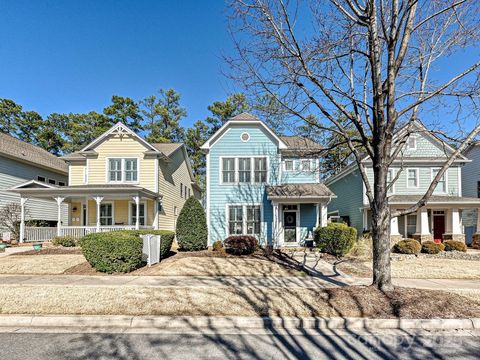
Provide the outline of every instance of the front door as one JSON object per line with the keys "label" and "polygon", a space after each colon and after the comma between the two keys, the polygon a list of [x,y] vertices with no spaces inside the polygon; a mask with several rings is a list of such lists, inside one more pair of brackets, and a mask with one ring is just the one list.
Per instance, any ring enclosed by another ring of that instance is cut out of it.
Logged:
{"label": "front door", "polygon": [[445,216],[443,215],[435,215],[434,218],[433,229],[434,227],[434,241],[438,243],[442,242],[442,237],[445,231]]}
{"label": "front door", "polygon": [[297,242],[297,215],[296,211],[284,211],[283,228],[284,226],[284,243],[288,243],[292,244]]}

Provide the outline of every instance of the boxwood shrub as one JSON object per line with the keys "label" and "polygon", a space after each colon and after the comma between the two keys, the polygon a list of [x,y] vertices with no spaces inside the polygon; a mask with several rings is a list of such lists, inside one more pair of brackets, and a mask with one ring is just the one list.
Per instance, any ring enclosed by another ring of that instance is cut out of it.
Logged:
{"label": "boxwood shrub", "polygon": [[141,230],[130,230],[120,231],[123,233],[132,234],[136,236],[144,235],[149,234],[156,235],[160,235],[161,239],[160,254],[162,259],[168,256],[171,250],[172,244],[175,237],[175,233],[171,231],[163,230],[153,230],[143,229]]}
{"label": "boxwood shrub", "polygon": [[422,246],[419,241],[418,241],[414,239],[406,239],[400,241],[393,246],[393,252],[403,254],[418,254],[422,250]]}
{"label": "boxwood shrub", "polygon": [[255,250],[257,246],[257,240],[254,236],[246,235],[234,235],[229,237],[225,239],[223,245],[227,253],[235,255],[245,255],[252,254]]}
{"label": "boxwood shrub", "polygon": [[192,196],[185,203],[178,217],[176,230],[177,239],[179,250],[186,251],[198,251],[207,249],[208,245],[208,232],[205,212],[201,204],[196,198]]}
{"label": "boxwood shrub", "polygon": [[443,242],[443,243],[445,247],[445,251],[457,251],[466,252],[467,250],[466,244],[464,242],[452,240],[447,240]]}
{"label": "boxwood shrub", "polygon": [[142,262],[142,252],[143,242],[141,238],[136,234],[123,231],[113,231],[115,232],[98,233],[94,233],[87,235],[80,240],[80,246],[85,257],[92,267],[101,272],[111,273],[118,272],[129,272],[134,270],[141,266]]}
{"label": "boxwood shrub", "polygon": [[355,244],[357,236],[357,230],[342,223],[330,223],[325,227],[319,227],[315,230],[314,237],[318,248],[323,252],[336,256],[343,256],[347,254],[351,251]]}
{"label": "boxwood shrub", "polygon": [[77,240],[71,236],[56,236],[51,240],[52,244],[52,245],[56,246],[69,247],[73,247],[77,246]]}
{"label": "boxwood shrub", "polygon": [[421,250],[422,253],[431,254],[437,254],[445,250],[445,246],[441,243],[436,243],[432,241],[426,241],[421,244],[422,247]]}

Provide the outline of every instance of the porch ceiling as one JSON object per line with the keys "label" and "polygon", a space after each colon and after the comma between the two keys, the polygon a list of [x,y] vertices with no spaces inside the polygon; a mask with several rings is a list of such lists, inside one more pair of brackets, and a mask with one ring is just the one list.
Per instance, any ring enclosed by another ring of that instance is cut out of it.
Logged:
{"label": "porch ceiling", "polygon": [[[480,208],[480,198],[468,197],[453,196],[441,195],[432,195],[428,201],[426,206],[442,207],[471,208]],[[389,205],[412,205],[416,203],[421,199],[422,195],[393,195],[389,197]]]}
{"label": "porch ceiling", "polygon": [[287,184],[275,186],[268,186],[266,189],[268,200],[294,200],[300,202],[311,202],[317,200],[328,200],[337,196],[326,186],[320,183],[308,183],[304,184]]}
{"label": "porch ceiling", "polygon": [[153,199],[161,198],[162,196],[140,186],[124,184],[113,184],[95,185],[85,185],[41,188],[35,187],[19,187],[9,190],[19,194],[24,197],[49,198],[58,196],[68,198],[72,198],[90,196],[100,196],[117,197],[138,196]]}

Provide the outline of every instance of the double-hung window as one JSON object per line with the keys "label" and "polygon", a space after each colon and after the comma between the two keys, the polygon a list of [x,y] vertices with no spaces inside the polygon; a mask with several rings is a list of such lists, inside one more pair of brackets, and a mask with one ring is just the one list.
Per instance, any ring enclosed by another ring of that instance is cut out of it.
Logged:
{"label": "double-hung window", "polygon": [[408,149],[412,150],[416,150],[417,144],[417,140],[415,136],[414,135],[410,135],[408,139]]}
{"label": "double-hung window", "polygon": [[222,182],[225,183],[234,183],[235,181],[235,158],[223,158],[222,161]]}
{"label": "double-hung window", "polygon": [[[139,206],[139,224],[143,226],[146,224],[145,217],[145,203],[140,203]],[[135,203],[130,203],[131,209],[130,211],[131,215],[131,224],[134,225],[136,224],[136,219],[137,215],[136,213],[137,207]]]}
{"label": "double-hung window", "polygon": [[238,159],[239,173],[239,182],[242,183],[250,183],[251,181],[251,158],[240,158]]}
{"label": "double-hung window", "polygon": [[250,235],[259,236],[261,227],[261,209],[259,205],[230,205],[228,208],[228,229],[229,235],[237,235],[246,234]]}
{"label": "double-hung window", "polygon": [[416,223],[417,219],[416,215],[413,215],[411,214],[406,216],[406,226],[407,238],[411,238],[414,236],[412,235],[416,233]]}
{"label": "double-hung window", "polygon": [[109,225],[113,225],[113,211],[112,204],[110,203],[104,203],[100,205],[100,223],[102,226]]}
{"label": "double-hung window", "polygon": [[407,187],[410,188],[418,188],[418,169],[407,169]]}
{"label": "double-hung window", "polygon": [[259,236],[260,234],[260,217],[261,219],[260,210],[260,206],[256,205],[254,206],[246,206],[246,215],[247,213],[246,222],[246,233],[250,235],[254,235]]}
{"label": "double-hung window", "polygon": [[243,207],[241,206],[229,206],[229,210],[228,208],[229,214],[228,222],[229,230],[229,235],[239,235],[243,233]]}
{"label": "double-hung window", "polygon": [[[446,188],[446,179],[445,172],[439,180],[437,185],[435,189],[435,191],[443,193],[446,193],[447,189]],[[440,170],[440,168],[436,168],[432,169],[432,181],[433,181],[435,177],[436,177]]]}
{"label": "double-hung window", "polygon": [[120,158],[112,158],[108,160],[108,182],[138,182],[138,163],[136,158],[128,158],[124,159]]}
{"label": "double-hung window", "polygon": [[309,172],[311,169],[311,161],[308,159],[305,159],[301,160],[301,171],[305,172]]}
{"label": "double-hung window", "polygon": [[254,182],[257,183],[266,183],[267,181],[267,161],[266,157],[263,157],[259,158],[254,158]]}
{"label": "double-hung window", "polygon": [[294,169],[294,160],[292,159],[286,159],[284,162],[284,170],[287,171],[293,171]]}
{"label": "double-hung window", "polygon": [[393,169],[389,169],[387,173],[387,183],[388,193],[393,193],[394,191],[394,184],[392,184],[394,177],[394,173]]}
{"label": "double-hung window", "polygon": [[125,181],[130,182],[136,182],[138,179],[137,163],[137,159],[126,159],[124,160],[125,164]]}

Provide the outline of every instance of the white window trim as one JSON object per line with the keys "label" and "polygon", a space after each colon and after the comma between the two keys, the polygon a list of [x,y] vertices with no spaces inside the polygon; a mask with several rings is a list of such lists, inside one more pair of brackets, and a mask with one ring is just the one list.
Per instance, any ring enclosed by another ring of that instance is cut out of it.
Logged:
{"label": "white window trim", "polygon": [[242,235],[252,235],[246,233],[247,226],[246,209],[247,206],[260,206],[260,230],[259,237],[261,238],[263,234],[264,230],[264,220],[263,203],[226,203],[225,206],[225,213],[226,221],[225,232],[226,236],[236,236],[234,235],[230,235],[229,230],[229,206],[242,206]]}
{"label": "white window trim", "polygon": [[[438,191],[435,187],[434,192],[436,194],[447,194],[448,192],[448,169],[444,172],[443,176],[445,185],[445,190],[443,191]],[[434,173],[435,170],[440,171],[441,169],[441,167],[433,167],[435,168],[431,168],[431,183],[432,183],[436,175]],[[438,187],[438,184],[437,185]]]}
{"label": "white window trim", "polygon": [[[243,156],[219,156],[219,184],[228,186],[229,185],[245,185],[245,184],[261,186],[262,185],[268,185],[270,182],[270,157],[265,155],[247,155]],[[266,182],[262,183],[258,183],[254,181],[254,176],[255,172],[254,165],[255,167],[254,158],[266,158]],[[250,158],[251,164],[250,172],[251,172],[250,182],[239,182],[239,158]],[[234,182],[229,182],[227,183],[223,182],[223,159],[234,159],[235,169]]]}
{"label": "white window trim", "polygon": [[[283,159],[282,164],[283,162],[283,171],[288,172],[294,172],[295,170],[296,163],[296,159]],[[290,170],[289,171],[286,167],[286,163],[287,161],[291,161],[292,163],[292,169]]]}
{"label": "white window trim", "polygon": [[283,209],[283,205],[290,205],[288,204],[281,204],[280,217],[281,237],[281,244],[284,245],[286,244],[285,239],[284,215],[285,212],[295,212],[296,214],[296,242],[294,243],[289,243],[288,246],[292,246],[297,245],[300,243],[301,237],[301,227],[300,223],[301,215],[301,204],[291,204],[293,205],[297,205],[297,209],[293,210],[285,210]]}
{"label": "white window trim", "polygon": [[[417,189],[420,187],[419,178],[419,172],[420,172],[419,168],[407,168],[406,171],[406,187],[412,189]],[[415,170],[416,172],[416,186],[409,186],[409,171],[411,170]]]}
{"label": "white window trim", "polygon": [[[251,136],[250,135],[248,132],[242,132],[240,136],[241,141],[245,143],[249,141],[250,141]],[[243,135],[247,135],[248,136],[247,140],[245,140],[243,139]]]}
{"label": "white window trim", "polygon": [[[392,195],[390,194],[395,194],[395,176],[397,175],[397,171],[393,168],[389,168],[391,169],[387,169],[389,170],[387,171],[392,173],[392,180],[393,184],[392,185],[387,193],[387,194]],[[387,185],[388,187],[388,183],[387,181]]]}
{"label": "white window trim", "polygon": [[[122,156],[120,155],[118,156],[105,157],[105,179],[106,183],[115,184],[140,184],[140,158],[133,156]],[[115,159],[121,159],[121,181],[110,181],[109,172],[109,161]],[[137,164],[137,181],[126,181],[125,178],[126,169],[125,166],[125,160],[131,160],[136,158]]]}
{"label": "white window trim", "polygon": [[[100,225],[103,226],[114,226],[115,224],[115,205],[113,201],[102,201],[100,205],[100,208],[102,205],[106,205],[110,204],[112,208],[112,225]],[[99,215],[100,222],[101,224],[101,219],[100,214]]]}
{"label": "white window trim", "polygon": [[[47,179],[48,181],[47,177],[39,175],[37,175],[37,179],[36,181],[44,183],[48,183],[48,182]],[[38,179],[40,178],[43,178],[43,180]]]}
{"label": "white window trim", "polygon": [[[128,208],[128,225],[134,225],[136,224],[131,221],[133,220],[132,215],[131,206],[137,204],[133,201],[129,201]],[[145,226],[148,226],[148,209],[147,202],[145,201],[141,201],[140,204],[144,206],[145,222]]]}
{"label": "white window trim", "polygon": [[[305,173],[309,173],[313,172],[312,169],[312,159],[308,159],[302,158],[299,162],[299,167],[298,171],[301,172]],[[304,170],[303,165],[304,162],[307,162],[307,160],[309,164],[309,168],[308,170]]]}
{"label": "white window trim", "polygon": [[57,185],[57,180],[50,178],[48,178],[46,182],[47,184],[52,185]]}

